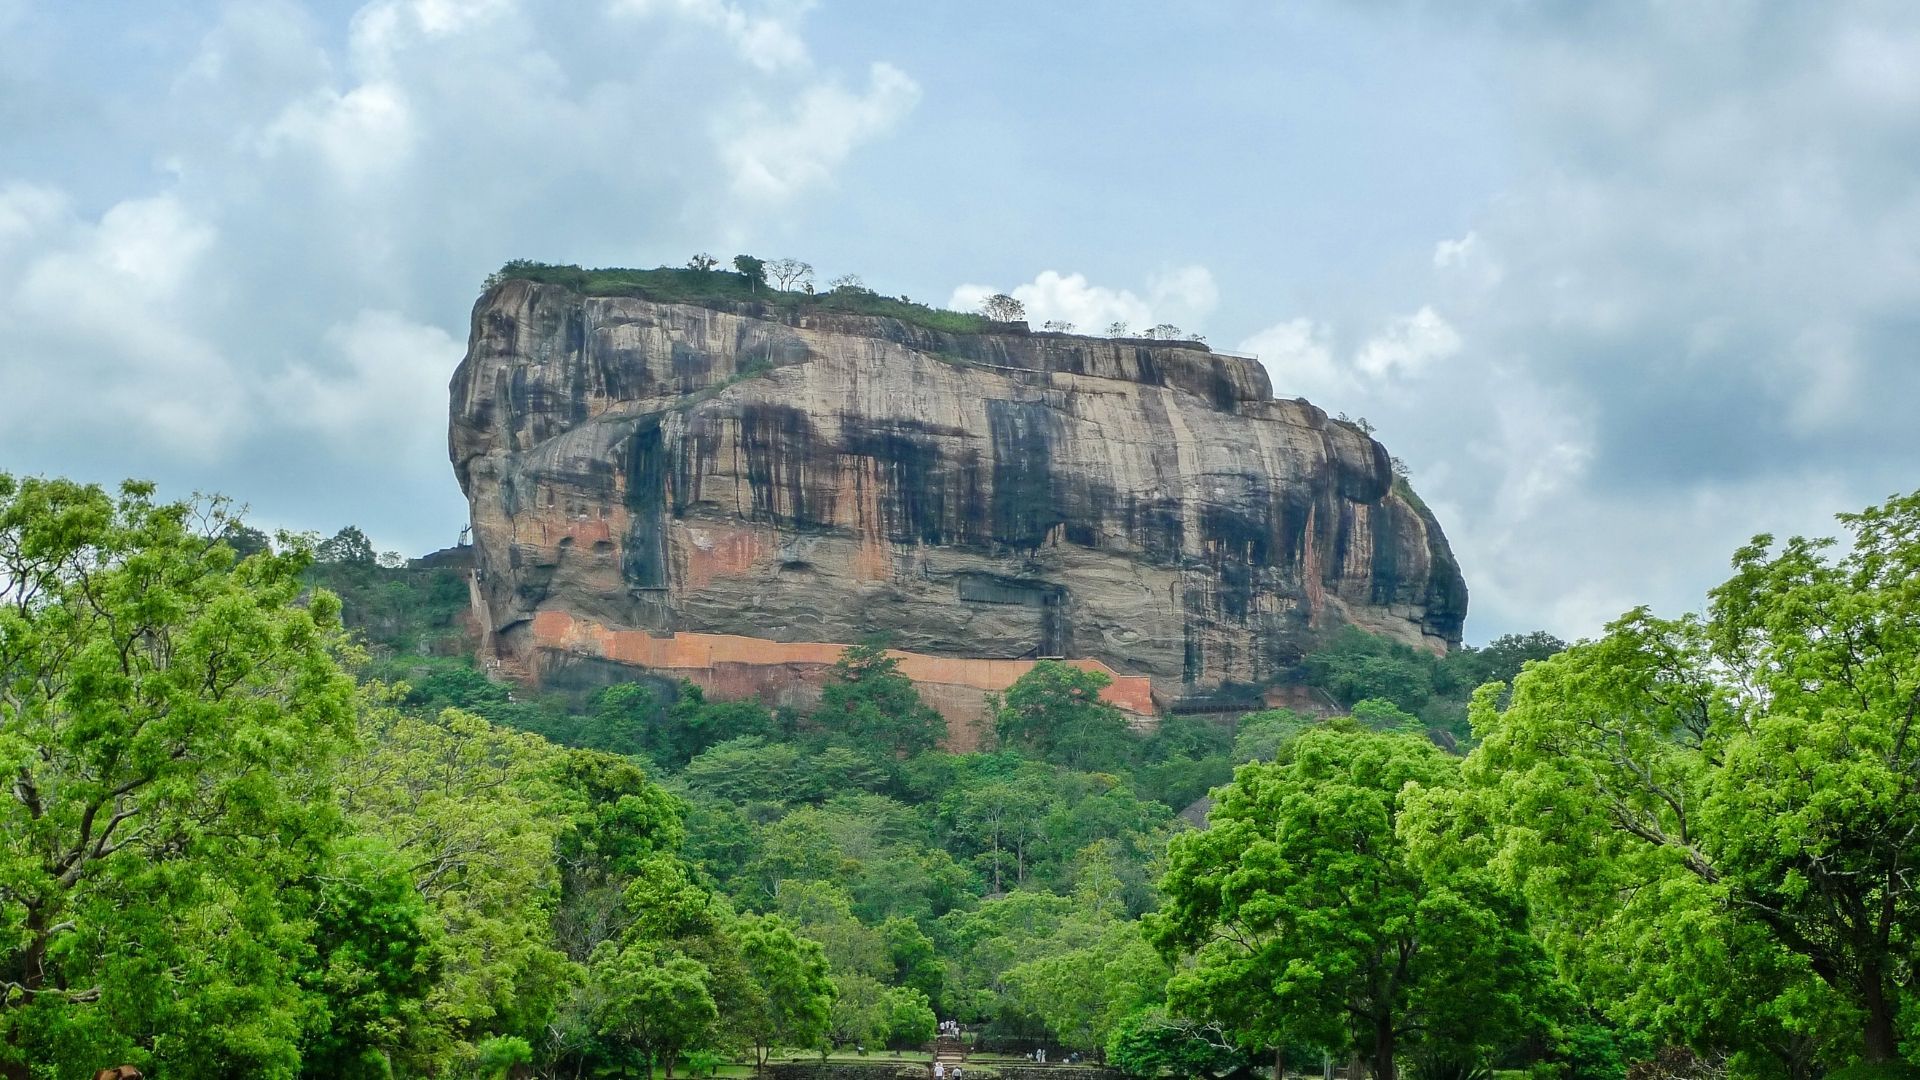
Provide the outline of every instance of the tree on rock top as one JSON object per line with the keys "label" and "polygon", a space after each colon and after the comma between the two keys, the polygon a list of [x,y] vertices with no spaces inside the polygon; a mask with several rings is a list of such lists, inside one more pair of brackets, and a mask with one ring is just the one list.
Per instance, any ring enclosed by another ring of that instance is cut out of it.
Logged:
{"label": "tree on rock top", "polygon": [[757,287],[766,283],[766,261],[749,255],[741,254],[734,257],[732,263],[736,271],[746,278],[751,288],[757,289]]}
{"label": "tree on rock top", "polygon": [[1026,311],[1022,302],[1007,294],[994,294],[983,301],[979,310],[982,315],[995,322],[1015,322],[1026,319]]}

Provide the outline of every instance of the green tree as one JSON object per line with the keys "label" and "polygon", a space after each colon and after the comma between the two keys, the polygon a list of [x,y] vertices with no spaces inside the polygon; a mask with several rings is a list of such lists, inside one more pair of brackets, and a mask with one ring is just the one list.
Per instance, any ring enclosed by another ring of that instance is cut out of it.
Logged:
{"label": "green tree", "polygon": [[782,803],[814,801],[825,794],[799,747],[789,743],[769,743],[759,736],[743,736],[717,744],[689,762],[682,776],[693,789],[734,803]]}
{"label": "green tree", "polygon": [[1423,729],[1418,717],[1401,709],[1390,701],[1378,698],[1368,698],[1354,703],[1350,712],[1352,719],[1363,727],[1376,732],[1395,732],[1418,735]]}
{"label": "green tree", "polygon": [[1220,1022],[1243,1047],[1274,1047],[1302,1041],[1326,1046],[1347,1045],[1370,1059],[1375,1078],[1394,1080],[1401,1051],[1415,1042],[1467,1056],[1522,1036],[1535,1026],[1533,995],[1541,978],[1539,959],[1518,906],[1494,889],[1483,870],[1416,866],[1398,826],[1409,803],[1424,790],[1457,787],[1458,766],[1421,738],[1326,728],[1299,735],[1276,763],[1243,765],[1213,811],[1209,829],[1176,837],[1169,851],[1165,908],[1149,923],[1156,945],[1194,958],[1169,984],[1169,1002],[1176,1010]]}
{"label": "green tree", "polygon": [[1112,680],[1102,672],[1082,670],[1059,661],[1043,660],[1018,678],[1000,699],[995,716],[996,732],[1003,744],[1012,745],[1069,768],[1087,770],[1117,769],[1125,763],[1134,748],[1124,713],[1099,695]]}
{"label": "green tree", "polygon": [[227,522],[218,532],[218,538],[234,551],[237,560],[272,550],[272,538],[262,531],[236,520]]}
{"label": "green tree", "polygon": [[370,540],[359,528],[350,525],[343,528],[332,537],[320,543],[314,552],[317,561],[330,564],[343,564],[355,566],[373,566],[376,560],[374,548]]}
{"label": "green tree", "polygon": [[1022,320],[1026,317],[1024,304],[1011,296],[1004,294],[994,294],[983,301],[979,308],[980,313],[987,318],[996,322],[1010,322]]}
{"label": "green tree", "polygon": [[487,1039],[477,1046],[475,1064],[482,1075],[490,1080],[507,1080],[527,1075],[533,1059],[533,1049],[526,1039],[516,1036],[496,1036]]}
{"label": "green tree", "polygon": [[1233,743],[1232,758],[1236,764],[1251,762],[1265,762],[1274,760],[1283,746],[1315,724],[1314,719],[1283,708],[1251,713],[1241,717]]}
{"label": "green tree", "polygon": [[601,1037],[636,1049],[646,1064],[659,1066],[670,1080],[678,1056],[709,1038],[719,1014],[710,986],[710,973],[704,965],[686,956],[660,957],[653,948],[640,942],[617,948],[610,943],[597,952],[589,973],[596,994],[595,1023]]}
{"label": "green tree", "polygon": [[591,711],[571,743],[584,748],[622,754],[636,754],[653,747],[659,740],[656,733],[663,711],[651,690],[640,683],[623,683],[604,688],[594,696]]}
{"label": "green tree", "polygon": [[575,974],[555,942],[551,921],[560,889],[559,849],[573,822],[568,793],[559,781],[569,753],[537,736],[496,727],[476,716],[451,709],[430,720],[379,708],[366,717],[364,749],[347,761],[338,778],[341,805],[358,832],[383,839],[408,863],[418,889],[446,930],[444,974],[429,998],[429,1011],[449,1048],[495,1033],[537,1038]]}
{"label": "green tree", "polygon": [[1524,634],[1509,634],[1496,638],[1480,649],[1467,652],[1479,660],[1484,667],[1476,684],[1489,681],[1510,682],[1522,671],[1528,662],[1546,659],[1568,648],[1567,642],[1545,631],[1534,631]]}
{"label": "green tree", "polygon": [[780,915],[790,920],[796,933],[820,944],[835,975],[860,974],[878,978],[892,974],[887,937],[877,928],[865,926],[852,913],[850,900],[845,891],[830,883],[786,880],[779,883],[776,898]]}
{"label": "green tree", "polygon": [[913,986],[900,986],[888,989],[888,1040],[896,1044],[920,1045],[932,1041],[936,1035],[937,1019],[927,995]]}
{"label": "green tree", "polygon": [[1385,699],[1410,712],[1419,710],[1432,696],[1435,658],[1405,645],[1348,626],[1325,647],[1309,655],[1302,666],[1308,683],[1326,690],[1345,706],[1369,698]]}
{"label": "green tree", "polygon": [[594,751],[576,750],[566,753],[559,770],[559,784],[567,798],[571,821],[557,839],[556,855],[560,871],[561,893],[552,919],[556,943],[573,961],[584,962],[601,942],[618,935],[625,887],[658,857],[679,850],[685,841],[681,802],[650,781],[630,759]]}
{"label": "green tree", "polygon": [[889,1036],[892,1019],[892,1004],[886,987],[873,977],[855,972],[837,972],[831,977],[835,992],[830,1014],[829,1037],[834,1044],[842,1046],[879,1044]]}
{"label": "green tree", "polygon": [[381,842],[354,839],[344,842],[323,879],[313,917],[314,964],[306,980],[325,998],[326,1022],[311,1032],[300,1053],[303,1076],[349,1080],[391,1077],[396,1059],[406,1059],[425,1026],[424,1003],[440,972],[439,927],[403,861]]}
{"label": "green tree", "polygon": [[754,700],[711,702],[697,684],[682,680],[674,704],[651,723],[645,744],[655,760],[677,768],[717,744],[744,737],[772,738],[777,734],[774,720],[764,705]]}
{"label": "green tree", "polygon": [[1056,797],[1044,777],[1034,772],[1008,779],[987,782],[952,793],[945,802],[948,814],[979,852],[975,859],[987,872],[995,894],[1006,890],[1009,876],[1014,886],[1025,882],[1033,849],[1043,836],[1047,813]]}
{"label": "green tree", "polygon": [[1218,1024],[1205,1024],[1169,1015],[1162,1006],[1140,1010],[1118,1021],[1105,1044],[1108,1063],[1131,1076],[1152,1080],[1168,1072],[1177,1077],[1198,1077],[1214,1080],[1247,1071],[1251,1063],[1247,1054],[1235,1044]]}
{"label": "green tree", "polygon": [[1006,979],[1022,1007],[1045,1022],[1064,1045],[1092,1050],[1103,1046],[1123,1019],[1161,1001],[1171,969],[1142,937],[1138,923],[1111,921],[1099,937],[1084,947],[1024,962],[1007,971]]}
{"label": "green tree", "polygon": [[1731,1011],[1747,1019],[1737,1037],[1803,1073],[1809,1066],[1785,1036],[1852,1020],[1854,1037],[1824,1052],[1831,1065],[1857,1052],[1872,1064],[1897,1060],[1915,1022],[1920,903],[1913,863],[1920,826],[1920,591],[1920,496],[1908,495],[1842,519],[1852,537],[1845,554],[1833,555],[1830,541],[1759,537],[1734,555],[1734,577],[1713,592],[1706,616],[1664,620],[1638,609],[1610,626],[1606,636],[1530,666],[1515,682],[1511,703],[1502,711],[1496,687],[1483,688],[1474,704],[1475,731],[1485,740],[1468,765],[1500,827],[1503,866],[1542,914],[1556,952],[1611,990],[1638,979],[1652,994],[1617,993],[1613,1006],[1697,1041],[1713,1037],[1713,1014]]}
{"label": "green tree", "polygon": [[888,919],[881,925],[880,930],[887,944],[888,960],[892,968],[891,980],[894,985],[913,989],[921,993],[924,999],[933,1000],[939,998],[945,979],[944,966],[934,943],[912,919],[896,917]]}
{"label": "green tree", "polygon": [[734,256],[732,263],[736,271],[743,276],[749,285],[751,291],[766,283],[766,264],[764,260],[748,255],[742,254]]}
{"label": "green tree", "polygon": [[742,916],[735,930],[744,967],[752,989],[752,997],[743,1014],[733,1019],[741,1033],[754,1048],[756,1068],[764,1068],[771,1050],[780,1047],[815,1047],[827,1034],[835,992],[825,955],[819,944],[795,934],[789,924],[778,915]]}
{"label": "green tree", "polygon": [[875,640],[847,648],[833,666],[813,721],[825,730],[850,738],[857,745],[884,747],[902,756],[928,751],[946,737],[947,727],[944,717],[923,702],[911,680],[898,673],[898,659],[887,655],[884,646]]}
{"label": "green tree", "polygon": [[69,1076],[100,1062],[136,1060],[180,1076],[291,1075],[310,999],[298,984],[314,882],[338,825],[322,776],[351,737],[356,691],[336,661],[343,647],[337,600],[321,591],[299,607],[304,551],[259,552],[236,564],[232,547],[216,539],[234,521],[226,502],[156,503],[151,485],[129,482],[113,497],[93,485],[0,475],[0,772],[9,777],[0,805],[0,1063]]}

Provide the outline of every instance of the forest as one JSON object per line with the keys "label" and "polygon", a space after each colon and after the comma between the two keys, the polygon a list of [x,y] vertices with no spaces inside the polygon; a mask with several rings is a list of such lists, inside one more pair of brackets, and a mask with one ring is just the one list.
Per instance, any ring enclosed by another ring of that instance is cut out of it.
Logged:
{"label": "forest", "polygon": [[153,1077],[698,1077],[795,1056],[914,1050],[955,1019],[981,1049],[1075,1055],[1136,1077],[1303,1074],[1474,1080],[1500,1072],[1545,1080],[1916,1075],[1920,1030],[1913,859],[1920,850],[1920,495],[1842,516],[1846,542],[1755,537],[1700,614],[1627,613],[1591,642],[1521,634],[1438,658],[1349,629],[1302,659],[1292,677],[1325,709],[1163,719],[1145,735],[1099,698],[1100,676],[1043,661],[995,702],[995,745],[977,754],[943,753],[944,725],[874,640],[846,652],[812,711],[777,710],[651,681],[541,694],[488,681],[459,629],[467,593],[459,571],[378,555],[362,533],[264,536],[219,498],[166,503],[150,487],[0,478],[0,949],[0,1077],[84,1077],[125,1062]]}

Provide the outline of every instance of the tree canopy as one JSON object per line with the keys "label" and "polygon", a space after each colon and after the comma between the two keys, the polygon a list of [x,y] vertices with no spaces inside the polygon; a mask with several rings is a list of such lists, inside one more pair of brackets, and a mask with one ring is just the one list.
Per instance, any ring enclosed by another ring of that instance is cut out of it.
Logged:
{"label": "tree canopy", "polygon": [[1168,984],[1169,1003],[1184,1013],[1220,1023],[1249,1051],[1301,1042],[1352,1049],[1370,1059],[1373,1077],[1393,1080],[1405,1047],[1441,1049],[1454,1058],[1481,1059],[1503,1042],[1520,1040],[1537,1022],[1533,1002],[1545,975],[1519,905],[1500,893],[1483,870],[1415,861],[1403,832],[1406,809],[1422,792],[1459,786],[1459,766],[1422,738],[1326,728],[1299,735],[1274,763],[1242,765],[1212,813],[1210,829],[1175,837],[1169,850],[1165,907],[1150,920],[1150,935],[1163,949],[1192,959]]}
{"label": "tree canopy", "polygon": [[960,1018],[985,1040],[1095,1051],[1132,1074],[1222,1077],[1358,1054],[1378,1079],[1473,1080],[1497,1064],[1549,1080],[1896,1079],[1920,1053],[1912,860],[1920,817],[1913,721],[1920,697],[1920,495],[1844,516],[1848,543],[1756,537],[1700,616],[1629,612],[1595,642],[1516,634],[1441,657],[1347,630],[1304,655],[1283,708],[1238,718],[1164,717],[1147,733],[1101,698],[1102,675],[1040,662],[995,701],[989,748],[951,754],[944,724],[877,641],[845,652],[813,709],[724,700],[660,678],[565,690],[497,684],[458,651],[465,585],[458,570],[374,556],[363,532],[265,537],[217,498],[161,503],[151,489],[0,479],[0,1077],[67,1078],[125,1061],[156,1077],[556,1077],[709,1070],[729,1057],[927,1040],[937,1017]]}
{"label": "tree canopy", "polygon": [[[1547,939],[1604,1006],[1681,1039],[1771,1056],[1796,1075],[1858,1055],[1876,1063],[1896,1060],[1914,1036],[1920,903],[1913,868],[1920,828],[1920,590],[1920,497],[1908,496],[1842,519],[1852,536],[1842,554],[1828,541],[1758,537],[1734,555],[1734,576],[1713,592],[1705,617],[1658,618],[1642,608],[1612,624],[1604,637],[1528,667],[1503,709],[1496,687],[1479,692],[1472,717],[1484,742],[1469,761],[1469,773],[1490,792],[1487,811],[1498,821],[1502,868],[1541,913]],[[1832,1031],[1834,1018],[1855,1016],[1847,1032]]]}

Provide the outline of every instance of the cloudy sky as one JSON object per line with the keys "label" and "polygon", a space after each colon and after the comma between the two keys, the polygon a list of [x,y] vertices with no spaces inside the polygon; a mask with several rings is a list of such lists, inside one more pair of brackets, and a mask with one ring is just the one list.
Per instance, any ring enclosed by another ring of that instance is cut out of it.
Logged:
{"label": "cloudy sky", "polygon": [[678,264],[696,250],[796,256],[890,292],[946,304],[1001,289],[1023,298],[1035,320],[1173,322],[1262,359],[1278,392],[1371,420],[1448,529],[1473,591],[1468,640],[1537,627],[1583,636],[1626,607],[1696,608],[1735,545],[1755,532],[1832,532],[1831,516],[1920,484],[1920,9],[1905,2],[1227,2],[1056,4],[874,0],[402,0],[103,6],[0,0],[0,471],[158,479],[169,493],[224,491],[269,525],[329,531],[358,522],[383,546],[416,553],[451,543],[465,516],[445,455],[445,390],[482,277],[510,257],[605,265]]}

